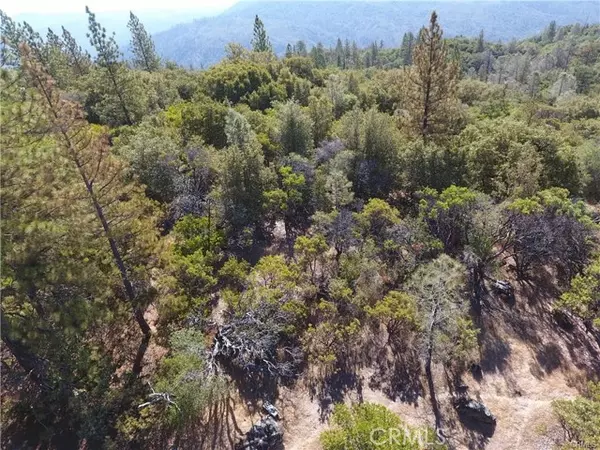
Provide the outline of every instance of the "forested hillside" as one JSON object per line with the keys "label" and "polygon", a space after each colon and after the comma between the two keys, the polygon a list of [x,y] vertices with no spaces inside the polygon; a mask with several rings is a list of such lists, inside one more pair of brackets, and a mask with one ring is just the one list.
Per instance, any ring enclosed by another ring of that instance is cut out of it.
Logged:
{"label": "forested hillside", "polygon": [[446,36],[463,35],[475,38],[483,28],[489,41],[493,41],[525,38],[541,32],[544,26],[554,20],[560,25],[577,23],[586,24],[598,23],[600,19],[600,5],[593,1],[505,1],[501,2],[469,1],[418,2],[412,1],[293,1],[240,2],[216,17],[187,21],[154,36],[159,53],[165,58],[185,66],[206,67],[215,63],[224,57],[224,47],[230,40],[248,46],[252,37],[252,30],[249,26],[257,13],[268,28],[275,53],[282,56],[287,43],[302,40],[310,47],[320,43],[327,48],[335,45],[337,39],[355,41],[359,47],[365,47],[373,42],[382,43],[387,48],[398,47],[403,34],[407,32],[417,33],[435,8],[443,19]]}
{"label": "forested hillside", "polygon": [[499,44],[494,31],[480,30],[475,38],[443,36],[445,3],[415,28],[395,31],[385,40],[398,46],[364,45],[343,34],[331,48],[295,39],[276,57],[268,27],[255,15],[250,48],[228,43],[225,58],[207,70],[191,70],[161,59],[146,28],[132,12],[128,23],[132,60],[124,62],[118,45],[91,10],[87,10],[91,57],[66,29],[45,36],[1,13],[1,229],[2,447],[8,449],[181,449],[270,448],[305,449],[600,448],[600,25],[547,23],[540,34]]}
{"label": "forested hillside", "polygon": [[[85,12],[82,7],[80,11],[72,13],[53,12],[49,13],[21,13],[12,18],[19,22],[26,22],[31,25],[34,30],[45,35],[48,28],[59,31],[63,25],[78,41],[84,49],[91,50],[87,37],[88,30]],[[199,7],[185,10],[168,9],[166,4],[164,10],[141,10],[139,15],[149,33],[153,34],[166,31],[177,25],[190,22],[191,18],[197,19],[220,14],[226,7],[206,8]],[[126,9],[121,11],[102,11],[97,14],[99,19],[107,29],[115,33],[116,42],[125,49],[129,41],[129,31],[127,27],[128,17]]]}

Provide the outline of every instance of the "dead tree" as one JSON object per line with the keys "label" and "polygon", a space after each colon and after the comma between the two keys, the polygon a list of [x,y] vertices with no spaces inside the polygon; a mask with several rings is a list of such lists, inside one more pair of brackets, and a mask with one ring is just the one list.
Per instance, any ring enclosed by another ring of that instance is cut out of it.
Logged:
{"label": "dead tree", "polygon": [[295,376],[303,359],[301,349],[294,342],[288,342],[283,332],[283,328],[290,320],[286,313],[276,310],[276,306],[262,305],[238,317],[234,317],[226,324],[219,327],[215,337],[211,353],[212,359],[220,361],[244,372],[256,375],[263,375],[279,378],[290,378]]}
{"label": "dead tree", "polygon": [[165,392],[161,393],[155,391],[149,381],[148,384],[152,392],[148,396],[148,401],[138,405],[138,409],[142,409],[149,406],[159,403],[163,403],[167,405],[167,407],[173,406],[180,413],[182,412],[176,402],[172,398],[172,394]]}

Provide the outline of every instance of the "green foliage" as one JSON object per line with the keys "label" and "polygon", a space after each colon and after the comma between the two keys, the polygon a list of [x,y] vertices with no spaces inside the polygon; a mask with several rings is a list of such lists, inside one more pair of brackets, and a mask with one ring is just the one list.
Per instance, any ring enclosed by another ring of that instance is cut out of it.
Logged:
{"label": "green foliage", "polygon": [[283,219],[286,233],[288,238],[292,237],[295,231],[303,228],[307,217],[310,213],[310,191],[307,191],[306,180],[304,174],[293,172],[292,166],[284,166],[279,169],[279,188],[264,192],[265,207],[275,219]]}
{"label": "green foliage", "polygon": [[300,273],[296,265],[288,263],[283,256],[279,255],[273,256],[266,256],[260,259],[250,274],[251,286],[256,289],[258,296],[269,301],[275,301],[281,298],[285,294],[295,288]]}
{"label": "green foliage", "polygon": [[554,186],[566,187],[573,193],[579,192],[581,185],[579,168],[572,149],[559,134],[553,133],[546,129],[532,128],[521,122],[505,119],[480,121],[466,128],[459,138],[460,145],[465,154],[467,169],[467,181],[473,186],[486,193],[507,196],[532,195],[539,187],[544,188]]}
{"label": "green foliage", "polygon": [[389,340],[392,341],[405,338],[407,333],[419,330],[421,325],[419,320],[416,301],[414,297],[404,292],[394,291],[390,291],[383,299],[379,301],[372,307],[368,305],[365,308],[367,315],[384,324],[387,330]]}
{"label": "green foliage", "polygon": [[196,217],[188,215],[177,222],[173,230],[175,241],[175,252],[182,256],[188,256],[200,251],[205,253],[209,252],[218,251],[224,242],[222,233],[216,229],[215,224],[211,222],[209,217]]}
{"label": "green foliage", "polygon": [[401,176],[402,186],[411,191],[417,191],[422,188],[429,187],[440,190],[444,189],[453,184],[460,183],[463,178],[463,170],[464,163],[459,153],[446,147],[438,145],[432,142],[424,143],[421,141],[416,141],[402,146],[400,150],[400,164],[402,169]]}
{"label": "green foliage", "polygon": [[355,156],[351,175],[356,195],[366,200],[372,197],[381,197],[386,195],[394,189],[397,184],[400,159],[397,146],[400,138],[399,133],[393,119],[389,115],[380,113],[373,109],[365,112],[356,109],[342,117],[340,134],[347,148],[354,151]]}
{"label": "green foliage", "polygon": [[434,430],[413,428],[403,423],[401,418],[382,405],[370,403],[363,403],[350,406],[342,404],[336,404],[331,419],[332,429],[322,432],[320,439],[325,450],[357,450],[362,449],[367,450],[372,449],[417,450],[424,446],[442,449],[445,446],[438,444]]}
{"label": "green foliage", "polygon": [[233,103],[243,102],[250,104],[252,99],[255,103],[259,100],[259,96],[265,97],[265,103],[260,104],[260,109],[265,109],[271,105],[272,101],[285,99],[285,93],[282,97],[278,92],[273,92],[273,97],[270,90],[272,79],[271,75],[265,67],[256,63],[248,61],[235,62],[224,62],[217,65],[208,70],[205,75],[203,80],[208,94],[212,98],[219,102],[227,100]]}
{"label": "green foliage", "polygon": [[251,271],[247,279],[247,288],[238,299],[233,298],[238,304],[232,305],[237,312],[242,313],[258,308],[271,308],[286,318],[284,323],[278,324],[283,332],[290,336],[296,336],[302,332],[308,311],[301,297],[299,289],[301,285],[301,270],[296,264],[289,262],[281,255],[262,257]]}
{"label": "green foliage", "polygon": [[561,295],[560,299],[556,302],[555,307],[568,310],[588,321],[592,322],[595,326],[600,328],[600,256],[596,256],[584,270],[582,274],[576,275],[571,281],[571,285],[569,290]]}
{"label": "green foliage", "polygon": [[195,424],[197,419],[226,393],[227,386],[226,381],[215,374],[211,374],[207,361],[203,359],[203,354],[206,350],[206,338],[201,333],[191,330],[181,330],[172,334],[170,341],[172,350],[170,355],[163,360],[156,376],[154,387],[155,391],[169,393],[178,406],[164,404],[156,406],[151,406],[147,408],[160,408],[160,419],[169,426],[180,430]]}
{"label": "green foliage", "polygon": [[181,130],[183,141],[187,142],[191,140],[196,136],[200,137],[206,144],[219,148],[225,147],[227,143],[227,137],[225,133],[225,127],[228,108],[227,107],[208,98],[198,99],[192,103],[187,103],[180,106],[181,112]]}
{"label": "green foliage", "polygon": [[62,26],[62,37],[63,51],[66,55],[69,62],[69,66],[77,76],[85,75],[88,71],[91,63],[90,56],[87,52],[84,52],[72,35]]}
{"label": "green foliage", "polygon": [[409,290],[417,299],[419,315],[422,321],[422,346],[427,355],[434,361],[460,366],[470,360],[477,345],[477,331],[473,326],[468,316],[468,302],[465,297],[466,275],[464,266],[457,261],[444,254],[427,264],[419,267],[412,276],[408,284]]}
{"label": "green foliage", "polygon": [[302,156],[309,156],[313,144],[312,131],[312,124],[310,118],[304,113],[299,105],[292,100],[279,106],[277,115],[278,119],[278,141],[281,147],[282,153],[286,155],[291,153],[295,153]]}
{"label": "green foliage", "polygon": [[329,248],[323,235],[318,234],[310,237],[304,236],[298,237],[294,245],[294,249],[296,257],[301,268],[309,273],[310,277],[311,283],[316,284],[318,283],[317,275],[319,271],[322,272],[324,265],[324,254]]}
{"label": "green foliage", "polygon": [[231,227],[233,233],[240,233],[246,228],[251,230],[262,226],[261,220],[263,211],[263,193],[269,180],[269,174],[263,163],[263,157],[261,149],[256,137],[245,118],[237,112],[230,110],[227,117],[226,130],[229,147],[223,151],[222,158],[221,177],[219,181],[219,198],[223,208],[223,214],[227,224]]}
{"label": "green foliage", "polygon": [[128,23],[128,27],[131,33],[131,48],[134,56],[133,61],[134,66],[150,72],[157,71],[160,67],[160,60],[155,50],[154,44],[150,36],[144,26],[134,14],[130,11],[130,19]]}
{"label": "green foliage", "polygon": [[592,142],[588,141],[579,149],[584,171],[584,193],[587,199],[598,201],[600,201],[600,148]]}
{"label": "green foliage", "polygon": [[137,184],[128,178],[123,164],[108,148],[102,128],[91,126],[81,119],[83,113],[80,108],[65,101],[35,62],[25,60],[25,70],[32,89],[16,84],[2,85],[2,144],[4,161],[10,161],[10,170],[3,170],[2,239],[2,339],[20,368],[14,367],[16,377],[24,369],[23,383],[34,382],[15,407],[18,422],[26,423],[33,417],[43,419],[39,445],[45,445],[66,429],[73,430],[72,437],[100,447],[110,429],[114,404],[123,393],[119,387],[112,387],[111,383],[116,367],[129,367],[131,354],[125,350],[112,356],[112,347],[122,344],[116,335],[100,346],[97,337],[112,330],[131,327],[130,315],[139,316],[140,306],[152,301],[155,293],[149,282],[149,273],[160,257],[154,220],[155,208]]}
{"label": "green foliage", "polygon": [[[277,59],[261,20],[256,16],[252,51],[230,43],[225,60],[201,72],[159,61],[150,37],[134,14],[130,15],[133,61],[124,63],[116,42],[88,9],[93,62],[64,27],[62,37],[49,30],[45,40],[28,24],[17,24],[2,13],[1,131],[2,165],[2,339],[7,355],[2,364],[23,387],[6,410],[12,421],[41,436],[38,446],[47,447],[63,430],[72,430],[80,445],[98,448],[152,447],[168,441],[187,446],[198,425],[226,390],[214,344],[228,332],[256,347],[248,355],[230,355],[236,368],[254,372],[266,355],[292,376],[304,356],[297,350],[301,344],[315,376],[325,379],[362,364],[373,332],[387,335],[392,358],[423,358],[433,397],[432,363],[445,364],[456,375],[477,357],[477,331],[470,317],[487,276],[501,257],[516,264],[519,277],[534,267],[552,267],[560,281],[571,285],[553,306],[582,318],[589,329],[599,324],[600,262],[593,252],[595,230],[587,203],[600,197],[597,135],[600,131],[598,26],[550,26],[541,36],[505,44],[484,41],[494,31],[485,29],[478,38],[443,38],[435,13],[417,38],[407,31],[398,49],[375,42],[362,49],[353,41],[338,39],[334,48],[318,42],[310,50],[302,40],[287,46],[285,59]],[[420,448],[411,429],[381,406],[336,406],[331,429],[321,436],[324,448]],[[150,392],[133,378],[122,380],[120,374],[136,356],[132,345],[122,342],[132,311],[145,336],[141,351],[152,337],[145,308],[154,302],[159,316],[151,321],[162,346],[169,342],[169,355],[144,367],[155,391],[170,394],[178,406],[163,401],[137,408]],[[595,396],[555,404],[573,446],[595,449]],[[377,445],[370,440],[371,425],[400,426],[400,442]],[[216,300],[228,306],[216,335],[203,331]],[[190,318],[199,328],[179,330]],[[286,237],[281,243],[279,228],[283,224]],[[22,39],[30,48],[17,51]]]}
{"label": "green foliage", "polygon": [[325,181],[326,196],[333,209],[338,210],[352,203],[354,196],[352,189],[352,184],[341,170],[332,170]]}
{"label": "green foliage", "polygon": [[523,199],[518,199],[507,205],[513,235],[511,253],[515,260],[518,276],[525,277],[527,270],[549,264],[554,265],[562,275],[563,281],[567,282],[576,274],[580,272],[587,263],[592,249],[594,226],[584,201],[573,200],[566,189],[552,188],[540,192],[535,196]]}
{"label": "green foliage", "polygon": [[419,33],[416,44],[412,53],[412,66],[407,75],[403,88],[404,94],[403,108],[406,112],[407,118],[407,126],[411,132],[422,137],[425,142],[435,135],[443,135],[452,129],[456,88],[459,71],[456,62],[449,59],[446,44],[442,38],[442,31],[437,20],[437,15],[435,11],[431,15],[429,27],[423,27]]}
{"label": "green foliage", "polygon": [[566,433],[566,443],[560,448],[583,450],[597,448],[600,444],[600,384],[590,382],[588,386],[588,393],[584,396],[575,398],[574,400],[555,400],[552,404],[555,415],[559,418],[562,426]]}
{"label": "green foliage", "polygon": [[313,130],[314,144],[317,145],[327,138],[329,137],[334,118],[333,111],[333,104],[324,96],[316,97],[314,96],[310,96],[308,104],[308,113],[313,125]]}
{"label": "green foliage", "polygon": [[426,221],[432,234],[442,242],[446,252],[452,254],[462,250],[466,247],[470,247],[479,257],[484,259],[492,250],[492,246],[496,243],[494,229],[496,227],[500,227],[500,218],[493,215],[494,209],[488,197],[471,189],[452,185],[438,194],[436,190],[426,189],[421,193],[422,198],[419,205],[420,209],[420,216]]}
{"label": "green foliage", "polygon": [[586,204],[580,200],[573,200],[567,189],[559,188],[551,188],[539,192],[535,195],[530,197],[518,199],[512,202],[507,208],[525,214],[532,214],[546,211],[552,214],[568,216],[584,224],[591,224],[591,219],[588,212]]}
{"label": "green foliage", "polygon": [[224,242],[224,236],[216,227],[209,217],[197,217],[189,215],[184,217],[175,224],[173,231],[174,242],[172,259],[173,271],[177,281],[177,290],[175,294],[165,298],[161,302],[160,312],[165,321],[180,320],[195,309],[204,314],[208,313],[207,307],[208,295],[217,284],[216,266],[222,258],[221,247]]}
{"label": "green foliage", "polygon": [[127,133],[123,133],[115,142],[116,151],[129,163],[130,169],[133,173],[146,188],[146,195],[151,198],[163,202],[172,202],[175,196],[177,188],[176,183],[177,176],[176,165],[180,150],[175,138],[165,130],[145,123]]}
{"label": "green foliage", "polygon": [[372,237],[380,241],[383,239],[386,229],[400,222],[400,218],[398,210],[381,199],[373,198],[365,206],[362,211],[355,216],[360,233],[365,237]]}
{"label": "green foliage", "polygon": [[219,271],[219,279],[227,286],[240,289],[244,287],[246,279],[251,269],[250,265],[247,261],[234,258],[229,258],[223,265]]}
{"label": "green foliage", "polygon": [[4,11],[0,10],[0,30],[3,39],[3,43],[0,55],[1,57],[0,62],[3,67],[18,64],[19,56],[18,46],[22,38],[23,31],[21,25],[13,21]]}
{"label": "green foliage", "polygon": [[308,355],[309,361],[316,365],[326,373],[334,373],[338,364],[343,364],[344,360],[350,356],[355,349],[353,347],[357,344],[361,328],[361,324],[359,320],[354,317],[337,324],[335,319],[338,314],[338,309],[333,303],[323,301],[318,305],[319,313],[325,316],[324,320],[319,323],[315,326],[311,324],[307,328],[303,337],[303,347]]}
{"label": "green foliage", "polygon": [[97,54],[96,56],[97,70],[93,71],[89,80],[90,88],[95,88],[93,94],[87,98],[99,97],[91,111],[102,121],[114,125],[131,125],[140,120],[144,106],[141,102],[144,96],[139,84],[133,80],[133,75],[125,65],[120,60],[120,51],[114,36],[107,37],[106,30],[97,21],[94,14],[86,6],[86,11],[88,15],[89,29],[88,37]]}
{"label": "green foliage", "polygon": [[268,37],[263,23],[256,14],[254,24],[254,36],[252,42],[253,51],[258,52],[272,52],[272,47]]}

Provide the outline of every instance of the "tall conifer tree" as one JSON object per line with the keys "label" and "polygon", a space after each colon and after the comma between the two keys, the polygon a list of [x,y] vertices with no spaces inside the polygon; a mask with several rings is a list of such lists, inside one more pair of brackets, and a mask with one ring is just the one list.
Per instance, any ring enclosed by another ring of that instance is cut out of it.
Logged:
{"label": "tall conifer tree", "polygon": [[81,76],[87,73],[91,64],[91,59],[89,54],[83,50],[67,29],[63,25],[62,30],[62,41],[64,50],[69,60],[69,64],[73,69],[77,75]]}
{"label": "tall conifer tree", "polygon": [[412,32],[408,32],[403,35],[403,38],[400,51],[402,60],[404,66],[412,65],[412,55],[414,44],[414,40],[415,40],[414,36]]}
{"label": "tall conifer tree", "polygon": [[254,28],[252,43],[253,51],[258,52],[272,52],[272,47],[263,23],[257,14],[255,17]]}
{"label": "tall conifer tree", "polygon": [[134,67],[150,72],[157,71],[160,67],[160,59],[156,53],[154,44],[151,37],[146,30],[144,26],[134,14],[130,11],[130,19],[128,23],[128,27],[131,33],[131,48],[134,56],[133,61]]}
{"label": "tall conifer tree", "polygon": [[13,66],[18,65],[19,57],[18,47],[22,39],[23,30],[21,26],[13,20],[0,9],[0,44],[0,65],[5,66]]}
{"label": "tall conifer tree", "polygon": [[477,51],[479,53],[483,52],[485,47],[484,46],[485,42],[484,41],[484,33],[483,28],[480,32],[478,39],[476,52]]}
{"label": "tall conifer tree", "polygon": [[80,106],[65,99],[55,87],[54,83],[27,49],[23,47],[22,54],[23,68],[30,84],[38,93],[41,100],[39,107],[47,114],[50,135],[56,139],[60,157],[77,175],[74,188],[79,194],[78,198],[87,199],[87,207],[81,218],[82,231],[91,231],[104,237],[106,244],[106,261],[111,261],[116,269],[122,285],[122,294],[132,310],[134,318],[145,337],[133,364],[133,373],[140,375],[142,360],[151,335],[150,328],[144,316],[141,300],[145,285],[149,286],[149,276],[145,269],[154,250],[156,235],[153,224],[148,219],[154,213],[151,204],[144,198],[142,189],[124,182],[122,165],[111,153],[105,137],[93,131],[85,120]]}
{"label": "tall conifer tree", "polygon": [[108,85],[110,86],[113,93],[118,98],[119,107],[122,113],[122,122],[127,125],[133,125],[134,119],[132,112],[128,104],[126,92],[130,81],[128,72],[120,60],[121,54],[115,39],[114,34],[108,38],[106,29],[99,24],[96,20],[95,14],[86,6],[86,13],[88,14],[89,32],[87,35],[91,44],[97,52],[96,61],[99,67],[105,70]]}
{"label": "tall conifer tree", "polygon": [[413,54],[413,66],[407,70],[407,78],[404,86],[405,108],[408,113],[411,128],[420,135],[426,142],[432,135],[445,133],[450,118],[448,108],[455,96],[459,72],[457,63],[449,59],[447,48],[442,36],[442,31],[437,21],[437,15],[434,11],[431,16],[429,27],[423,28],[420,32],[418,41]]}

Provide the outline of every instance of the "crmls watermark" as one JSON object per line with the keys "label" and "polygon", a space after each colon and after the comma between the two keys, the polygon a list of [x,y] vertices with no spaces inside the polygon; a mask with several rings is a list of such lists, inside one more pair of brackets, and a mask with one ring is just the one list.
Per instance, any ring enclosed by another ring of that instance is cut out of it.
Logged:
{"label": "crmls watermark", "polygon": [[427,448],[439,444],[446,444],[446,439],[439,428],[435,432],[430,429],[417,429],[405,427],[403,428],[376,428],[370,431],[370,442],[376,446],[400,444],[404,445],[409,444],[417,445],[421,448]]}

